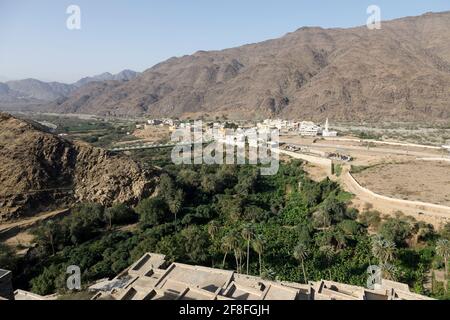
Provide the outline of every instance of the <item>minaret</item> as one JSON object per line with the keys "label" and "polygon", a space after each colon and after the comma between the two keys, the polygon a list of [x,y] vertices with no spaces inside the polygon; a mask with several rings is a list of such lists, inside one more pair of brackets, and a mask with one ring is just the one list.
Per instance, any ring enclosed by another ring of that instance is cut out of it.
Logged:
{"label": "minaret", "polygon": [[325,132],[328,132],[329,130],[329,121],[327,117],[325,125]]}

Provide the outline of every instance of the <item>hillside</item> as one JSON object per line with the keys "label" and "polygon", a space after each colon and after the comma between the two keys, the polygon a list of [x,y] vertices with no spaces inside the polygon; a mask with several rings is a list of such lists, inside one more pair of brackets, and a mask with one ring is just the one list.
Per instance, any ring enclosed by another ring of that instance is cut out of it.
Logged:
{"label": "hillside", "polygon": [[170,59],[147,70],[131,81],[120,83],[104,83],[100,86],[84,87],[71,94],[68,99],[53,104],[48,110],[62,113],[73,112],[104,115],[195,116],[206,113],[213,117],[225,115],[231,118],[262,118],[272,116],[309,118],[322,120],[326,117],[336,120],[368,120],[372,121],[391,120],[422,121],[448,119],[450,115],[450,36],[450,12],[442,12],[384,22],[381,30],[369,30],[365,26],[347,29],[302,28],[281,38],[225,50],[208,52],[200,51],[192,55]]}
{"label": "hillside", "polygon": [[134,203],[152,191],[156,173],[143,170],[140,165],[124,156],[111,155],[105,150],[94,148],[87,144],[67,141],[53,134],[45,132],[38,124],[17,119],[4,113],[0,113],[0,161],[2,165],[0,169],[0,222],[30,214],[58,205],[72,203],[76,201],[95,202],[107,205],[118,202],[123,203]]}
{"label": "hillside", "polygon": [[107,72],[99,75],[83,78],[72,84],[68,84],[59,82],[46,82],[35,79],[27,79],[12,81],[8,81],[4,83],[0,83],[0,110],[19,110],[24,111],[37,110],[48,103],[62,100],[76,90],[92,82],[112,81],[121,82],[128,81],[136,77],[139,73],[129,70],[124,70],[116,74],[112,74]]}

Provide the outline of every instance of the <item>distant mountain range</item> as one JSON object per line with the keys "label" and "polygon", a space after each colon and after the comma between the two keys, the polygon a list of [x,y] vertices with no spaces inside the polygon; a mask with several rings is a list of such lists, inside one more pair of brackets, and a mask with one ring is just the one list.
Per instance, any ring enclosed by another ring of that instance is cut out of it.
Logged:
{"label": "distant mountain range", "polygon": [[315,27],[301,28],[280,38],[220,51],[200,51],[195,54],[171,59],[156,65],[129,81],[95,81],[82,86],[45,106],[45,110],[60,113],[77,113],[120,116],[137,115],[180,117],[221,116],[238,119],[259,119],[269,117],[296,118],[323,120],[327,117],[333,120],[406,121],[449,121],[450,114],[450,12],[424,14],[417,17],[410,17],[383,22],[381,30],[369,30],[366,26],[344,29],[326,29]]}
{"label": "distant mountain range", "polygon": [[98,75],[91,77],[86,77],[81,79],[74,84],[76,87],[80,87],[91,82],[100,81],[128,81],[133,79],[136,78],[139,73],[131,70],[124,70],[119,73],[115,74],[112,74],[108,72]]}
{"label": "distant mountain range", "polygon": [[71,93],[88,84],[94,82],[112,81],[121,82],[129,81],[135,78],[140,73],[130,70],[124,70],[117,74],[105,73],[90,77],[86,77],[72,84],[69,84],[57,82],[45,82],[35,79],[28,79],[13,81],[8,81],[0,84],[0,106],[17,105],[17,106],[31,104],[44,104],[68,97]]}

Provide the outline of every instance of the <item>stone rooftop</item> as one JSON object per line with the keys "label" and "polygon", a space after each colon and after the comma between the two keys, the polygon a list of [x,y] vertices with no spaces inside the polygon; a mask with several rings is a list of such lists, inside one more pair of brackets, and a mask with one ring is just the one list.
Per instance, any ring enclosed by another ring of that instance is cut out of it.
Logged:
{"label": "stone rooftop", "polygon": [[408,285],[385,280],[373,290],[355,286],[325,280],[304,284],[285,282],[268,281],[258,277],[239,274],[232,271],[175,263],[167,265],[164,255],[150,253],[146,253],[143,257],[112,280],[105,280],[90,287],[91,291],[97,292],[92,300],[236,300],[426,300],[430,298],[410,292]]}
{"label": "stone rooftop", "polygon": [[[103,279],[90,286],[89,290],[96,293],[92,299],[97,300],[433,300],[427,297],[411,292],[408,285],[383,279],[381,284],[376,285],[374,290],[325,280],[304,284],[264,280],[260,277],[244,275],[231,271],[177,263],[167,263],[164,255],[151,253],[147,253],[128,268],[111,280]],[[11,272],[0,269],[0,294],[0,300],[8,299],[23,300],[56,300],[58,295],[42,296],[21,290],[12,291],[11,278]]]}

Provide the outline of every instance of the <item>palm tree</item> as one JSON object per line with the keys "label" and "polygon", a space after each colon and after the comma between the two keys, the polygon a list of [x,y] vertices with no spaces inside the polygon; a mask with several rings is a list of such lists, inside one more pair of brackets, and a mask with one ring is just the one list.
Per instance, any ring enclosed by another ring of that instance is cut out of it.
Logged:
{"label": "palm tree", "polygon": [[346,247],[347,245],[347,241],[346,237],[343,233],[342,231],[338,231],[334,234],[334,238],[337,244],[337,248],[340,250]]}
{"label": "palm tree", "polygon": [[216,236],[219,231],[220,227],[219,223],[216,221],[214,220],[210,222],[208,226],[208,233],[213,241],[214,241]]}
{"label": "palm tree", "polygon": [[[211,238],[213,244],[213,248],[215,246],[215,242],[214,241],[220,229],[220,226],[218,222],[214,220],[208,224],[208,228],[207,229],[208,233]],[[215,254],[212,254],[212,267],[216,266],[215,265],[215,260],[214,258]]]}
{"label": "palm tree", "polygon": [[436,248],[436,252],[439,256],[443,258],[444,262],[445,274],[444,278],[445,280],[445,289],[447,292],[447,286],[448,282],[447,277],[448,279],[448,260],[450,256],[450,241],[446,239],[442,239],[437,242]]}
{"label": "palm tree", "polygon": [[332,281],[331,268],[330,270],[331,264],[335,255],[334,249],[332,246],[326,245],[319,248],[320,251],[324,256],[326,260],[327,265],[329,272],[329,280]]}
{"label": "palm tree", "polygon": [[58,226],[54,221],[50,220],[46,222],[45,222],[39,230],[40,231],[43,238],[50,244],[52,252],[53,257],[54,256],[56,251],[55,248],[55,238],[57,231],[58,230],[56,230]]}
{"label": "palm tree", "polygon": [[225,262],[227,254],[231,251],[233,251],[235,256],[236,268],[236,269],[238,273],[240,268],[239,259],[240,261],[239,255],[242,254],[240,250],[242,250],[240,247],[239,239],[235,232],[229,234],[225,237],[223,241],[223,245],[222,245],[225,252],[224,261],[223,260],[223,265],[225,265]]}
{"label": "palm tree", "polygon": [[325,230],[330,228],[331,224],[331,218],[329,214],[325,211],[321,209],[313,214],[313,222],[315,227],[320,230]]}
{"label": "palm tree", "polygon": [[168,202],[169,210],[174,216],[175,226],[177,223],[177,215],[181,210],[183,204],[184,194],[182,190],[180,189],[176,191],[175,196],[172,197]]}
{"label": "palm tree", "polygon": [[414,224],[413,229],[414,238],[413,239],[414,243],[417,245],[420,241],[425,239],[432,234],[433,234],[433,227],[423,222],[419,222]]}
{"label": "palm tree", "polygon": [[258,253],[259,259],[259,273],[261,277],[262,271],[262,256],[264,249],[264,240],[262,236],[259,235],[254,238],[252,245],[255,252]]}
{"label": "palm tree", "polygon": [[378,236],[374,238],[372,244],[372,251],[373,255],[377,258],[379,262],[379,266],[381,269],[384,277],[390,279],[394,278],[395,269],[389,262],[395,259],[395,254],[396,246],[394,242],[382,239],[382,238]]}
{"label": "palm tree", "polygon": [[108,230],[111,230],[112,228],[112,222],[114,215],[114,210],[113,212],[112,208],[109,208],[105,210],[105,217],[107,220],[108,226]]}
{"label": "palm tree", "polygon": [[395,256],[395,252],[396,246],[394,242],[382,239],[381,237],[376,237],[373,239],[372,246],[372,252],[375,257],[379,260],[380,265],[385,264],[393,260]]}
{"label": "palm tree", "polygon": [[243,228],[242,233],[243,238],[247,241],[247,254],[246,273],[248,276],[249,272],[249,266],[250,248],[250,243],[251,239],[253,236],[253,230],[251,226],[252,225],[248,225]]}
{"label": "palm tree", "polygon": [[385,263],[380,266],[382,273],[383,278],[389,280],[394,280],[395,282],[396,277],[395,275],[397,270],[396,269],[393,265],[389,263]]}
{"label": "palm tree", "polygon": [[237,271],[238,273],[242,273],[242,257],[244,253],[244,252],[238,240],[237,245],[237,246],[234,251],[235,251],[236,263],[237,267]]}
{"label": "palm tree", "polygon": [[229,234],[222,239],[222,250],[223,250],[225,254],[224,253],[223,265],[222,263],[223,268],[225,268],[225,264],[228,253],[234,249],[234,244],[233,242],[234,240]]}
{"label": "palm tree", "polygon": [[303,272],[305,284],[307,283],[307,278],[305,269],[304,265],[304,261],[308,256],[308,250],[305,244],[301,243],[299,243],[294,249],[293,255],[295,259],[302,263],[301,264]]}

